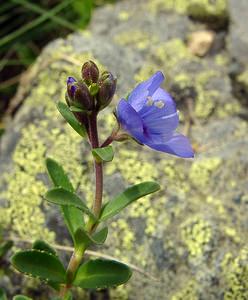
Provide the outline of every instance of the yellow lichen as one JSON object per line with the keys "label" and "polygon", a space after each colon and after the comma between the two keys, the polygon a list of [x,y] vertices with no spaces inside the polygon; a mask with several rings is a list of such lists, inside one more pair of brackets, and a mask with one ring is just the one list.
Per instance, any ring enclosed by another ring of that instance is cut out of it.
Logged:
{"label": "yellow lichen", "polygon": [[248,249],[244,247],[236,258],[231,253],[227,253],[222,262],[223,275],[227,284],[227,288],[224,293],[224,300],[241,299],[248,299]]}
{"label": "yellow lichen", "polygon": [[182,239],[186,245],[187,246],[190,258],[196,259],[201,258],[203,258],[204,255],[209,249],[210,244],[213,238],[213,235],[211,225],[205,220],[202,217],[198,216],[193,216],[188,219],[183,223],[181,225],[181,231]]}
{"label": "yellow lichen", "polygon": [[228,15],[228,6],[226,0],[216,0],[211,2],[208,0],[165,0],[167,1],[161,0],[153,0],[148,2],[147,7],[151,12],[156,14],[161,11],[174,11],[180,14],[188,14],[198,19],[216,18],[221,19],[226,19]]}
{"label": "yellow lichen", "polygon": [[127,300],[129,299],[129,295],[128,295],[129,293],[128,288],[125,286],[122,285],[115,288],[111,289],[110,290],[110,294],[111,300]]}
{"label": "yellow lichen", "polygon": [[194,186],[200,189],[202,189],[207,186],[210,180],[212,173],[219,167],[221,163],[221,159],[218,157],[213,157],[211,158],[205,158],[197,160],[194,161],[190,169],[189,174],[189,178]]}
{"label": "yellow lichen", "polygon": [[133,30],[129,32],[124,32],[119,34],[114,37],[114,41],[118,44],[124,46],[132,46],[140,50],[146,49],[149,46],[157,42],[157,40],[158,40],[156,36],[150,36],[148,33],[137,30]]}
{"label": "yellow lichen", "polygon": [[180,290],[171,297],[171,300],[198,300],[199,298],[197,291],[197,286],[195,282],[193,281],[189,281],[186,286],[181,289],[183,290]]}
{"label": "yellow lichen", "polygon": [[130,12],[126,11],[122,10],[124,11],[121,11],[118,15],[119,20],[123,21],[127,21],[130,17]]}

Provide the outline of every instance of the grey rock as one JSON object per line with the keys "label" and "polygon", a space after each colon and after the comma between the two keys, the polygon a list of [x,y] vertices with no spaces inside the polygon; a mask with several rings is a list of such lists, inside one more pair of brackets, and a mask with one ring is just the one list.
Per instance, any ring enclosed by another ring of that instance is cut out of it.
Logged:
{"label": "grey rock", "polygon": [[248,7],[248,2],[245,0],[236,1],[234,0],[229,0],[229,8],[231,21],[230,24],[229,50],[233,58],[244,65],[247,65],[248,37],[247,29]]}
{"label": "grey rock", "polygon": [[[161,68],[167,75],[166,85],[178,102],[182,119],[179,131],[186,131],[196,148],[196,158],[190,162],[152,151],[135,143],[115,144],[115,160],[110,164],[106,164],[105,194],[108,201],[125,187],[144,180],[158,180],[163,189],[153,196],[140,200],[124,211],[109,224],[109,235],[103,252],[138,266],[160,281],[154,281],[143,274],[134,272],[133,278],[124,288],[109,291],[113,299],[147,300],[154,299],[204,299],[237,299],[243,290],[241,297],[246,299],[247,294],[244,287],[247,281],[247,215],[248,192],[247,181],[248,158],[247,122],[239,117],[240,105],[232,94],[231,82],[228,73],[228,63],[220,64],[214,55],[201,59],[191,56],[184,42],[188,33],[198,26],[186,17],[164,11],[155,15],[146,9],[149,1],[135,1],[127,0],[112,6],[107,6],[96,11],[89,33],[77,33],[50,43],[43,52],[31,70],[30,83],[26,88],[23,104],[0,142],[1,155],[0,176],[0,197],[1,201],[0,220],[5,229],[22,238],[43,238],[52,242],[70,243],[68,236],[62,226],[62,220],[56,207],[47,206],[42,197],[49,184],[45,173],[44,158],[50,156],[61,162],[80,195],[84,195],[89,206],[94,195],[92,185],[94,181],[92,163],[88,163],[88,147],[65,123],[57,112],[54,102],[61,99],[64,95],[66,76],[79,74],[81,64],[90,57],[118,76],[118,95],[110,107],[102,112],[100,127],[102,141],[112,131],[106,124],[111,124],[112,111],[119,98],[126,95],[138,81],[145,79],[155,71]],[[192,98],[193,105],[188,107],[188,98]],[[25,281],[20,286],[24,290]]]}

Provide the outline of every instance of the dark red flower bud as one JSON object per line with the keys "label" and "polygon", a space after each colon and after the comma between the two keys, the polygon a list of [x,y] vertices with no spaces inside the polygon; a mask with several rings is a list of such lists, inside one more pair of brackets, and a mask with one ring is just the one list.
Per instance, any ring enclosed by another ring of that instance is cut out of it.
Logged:
{"label": "dark red flower bud", "polygon": [[69,77],[67,81],[67,92],[65,97],[67,104],[69,107],[74,106],[78,108],[83,110],[88,111],[92,110],[94,107],[94,102],[90,94],[89,88],[87,86],[84,82],[77,82],[74,78],[70,77]]}
{"label": "dark red flower bud", "polygon": [[87,85],[89,85],[93,83],[97,83],[97,82],[99,78],[99,70],[96,64],[93,61],[89,61],[85,63],[84,64],[82,67],[82,79],[85,81]]}
{"label": "dark red flower bud", "polygon": [[94,102],[90,94],[88,87],[82,82],[78,83],[77,82],[77,87],[74,94],[74,100],[73,105],[88,111],[92,110],[94,106]]}
{"label": "dark red flower bud", "polygon": [[99,92],[97,96],[97,107],[98,105],[99,109],[103,109],[107,106],[108,106],[112,99],[115,93],[116,89],[116,84],[117,80],[113,75],[113,74],[107,71],[103,72],[100,79],[99,80]]}

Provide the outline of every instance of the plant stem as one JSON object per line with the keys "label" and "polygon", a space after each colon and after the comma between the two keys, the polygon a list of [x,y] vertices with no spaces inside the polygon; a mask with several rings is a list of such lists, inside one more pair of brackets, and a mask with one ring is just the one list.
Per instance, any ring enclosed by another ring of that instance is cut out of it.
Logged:
{"label": "plant stem", "polygon": [[112,131],[111,135],[101,144],[101,147],[105,147],[109,145],[114,141],[117,136],[120,129],[120,125],[118,125],[118,127]]}
{"label": "plant stem", "polygon": [[[93,204],[93,211],[96,217],[98,217],[100,213],[102,204],[103,184],[103,169],[102,162],[98,162],[94,159],[95,173],[95,200]],[[91,145],[93,149],[99,147],[99,142],[97,126],[97,113],[92,113],[89,124],[89,129]]]}
{"label": "plant stem", "polygon": [[[82,248],[80,249],[74,250],[67,268],[66,277],[67,275],[66,281],[66,285],[61,285],[60,292],[60,298],[65,299],[68,291],[71,287],[71,283],[72,283],[76,272],[83,258],[84,253],[86,249]],[[102,162],[98,162],[94,159],[95,171],[95,199],[93,205],[93,211],[96,217],[100,215],[102,203],[103,185],[103,169]],[[92,149],[99,147],[99,142],[97,126],[97,113],[93,112],[88,118],[88,122],[89,126],[88,134]],[[89,221],[88,228],[86,227],[90,233],[93,232],[96,226]]]}
{"label": "plant stem", "polygon": [[82,248],[78,250],[74,250],[67,268],[66,275],[66,285],[61,285],[59,295],[62,299],[66,299],[66,295],[68,291],[71,287],[71,283],[72,283],[76,272],[83,258],[84,252],[85,252],[85,248]]}

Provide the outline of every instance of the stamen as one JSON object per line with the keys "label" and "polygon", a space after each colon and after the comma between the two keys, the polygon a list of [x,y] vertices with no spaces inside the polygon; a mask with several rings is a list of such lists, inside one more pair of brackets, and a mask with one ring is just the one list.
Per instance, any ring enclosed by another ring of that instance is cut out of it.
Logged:
{"label": "stamen", "polygon": [[147,99],[146,105],[148,106],[152,106],[154,103],[154,102],[151,96],[148,96]]}
{"label": "stamen", "polygon": [[165,106],[165,103],[161,100],[157,101],[153,104],[156,106],[156,107],[161,109],[162,108]]}

